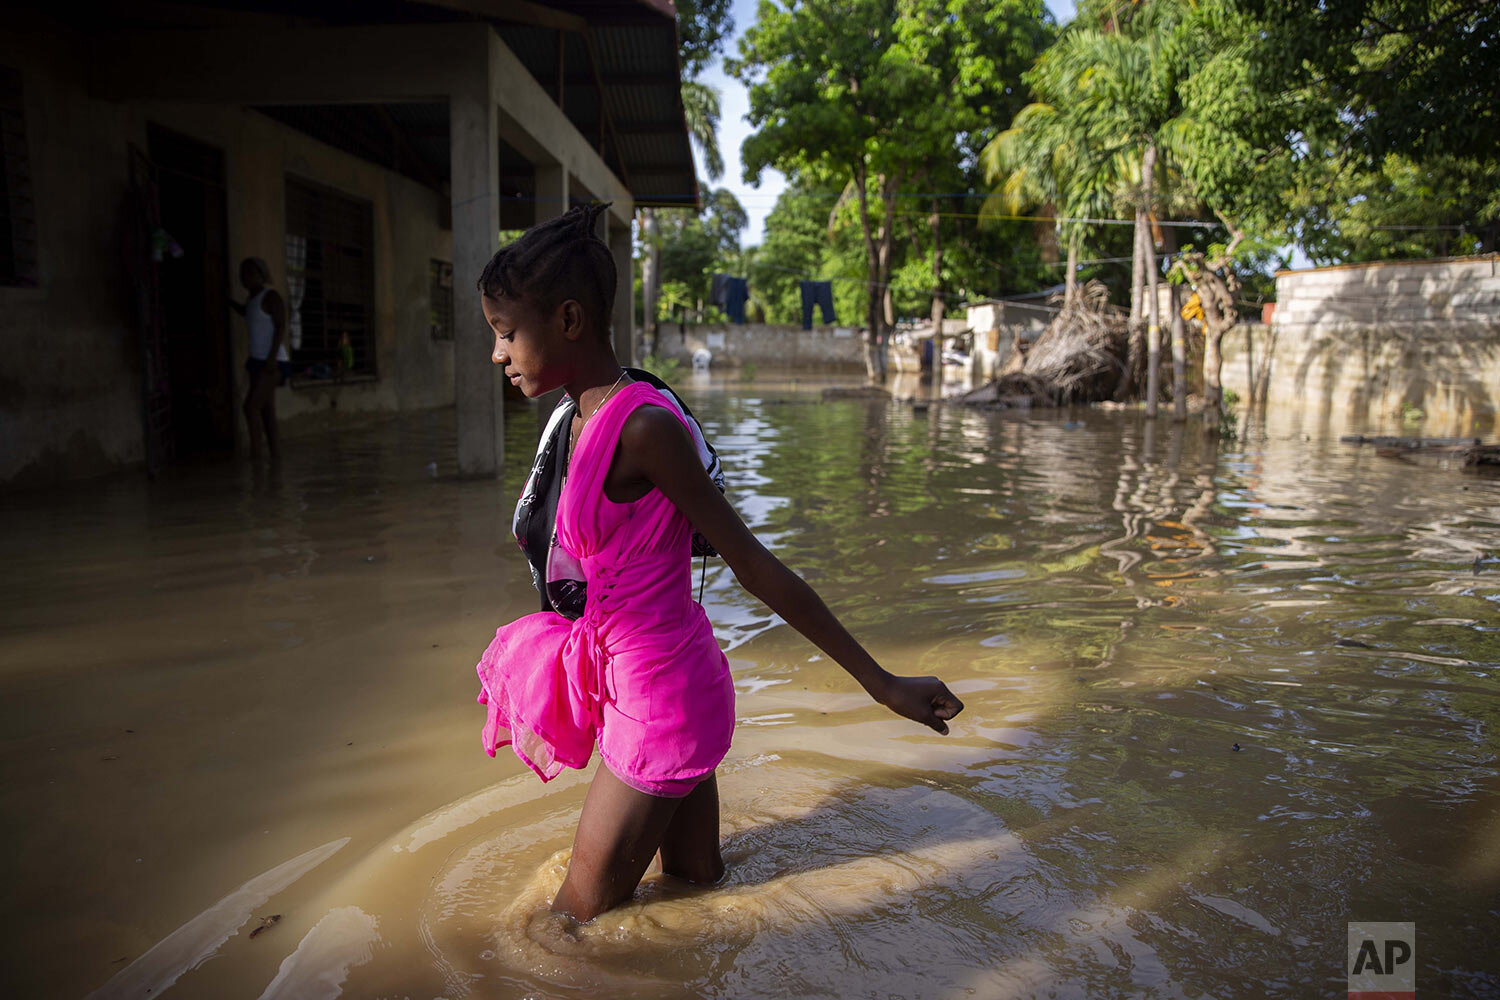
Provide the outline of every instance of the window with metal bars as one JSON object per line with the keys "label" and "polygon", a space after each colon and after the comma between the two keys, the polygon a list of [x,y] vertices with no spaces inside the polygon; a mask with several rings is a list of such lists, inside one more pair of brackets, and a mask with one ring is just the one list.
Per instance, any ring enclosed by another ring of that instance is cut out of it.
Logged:
{"label": "window with metal bars", "polygon": [[430,322],[431,336],[433,340],[454,340],[453,266],[450,262],[433,259],[430,262]]}
{"label": "window with metal bars", "polygon": [[354,376],[372,377],[377,374],[372,300],[374,279],[373,212],[372,203],[352,198],[330,188],[289,175],[286,179],[287,298],[293,363],[298,372],[294,385],[308,379]]}
{"label": "window with metal bars", "polygon": [[26,135],[22,80],[19,72],[0,66],[0,286],[36,287],[38,283],[37,237],[34,199]]}

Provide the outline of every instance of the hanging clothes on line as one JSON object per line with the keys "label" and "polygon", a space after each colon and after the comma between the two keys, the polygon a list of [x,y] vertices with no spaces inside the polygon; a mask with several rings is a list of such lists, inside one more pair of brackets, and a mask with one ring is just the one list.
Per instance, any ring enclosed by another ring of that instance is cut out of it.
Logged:
{"label": "hanging clothes on line", "polygon": [[833,305],[832,281],[812,281],[802,280],[800,284],[802,312],[802,329],[811,330],[814,305],[821,309],[823,324],[831,324],[835,321]]}
{"label": "hanging clothes on line", "polygon": [[749,296],[747,278],[732,277],[727,281],[725,312],[731,322],[742,325],[746,323],[746,306]]}
{"label": "hanging clothes on line", "polygon": [[723,310],[730,321],[737,324],[744,324],[746,320],[746,305],[749,296],[747,279],[720,273],[712,276],[709,302]]}

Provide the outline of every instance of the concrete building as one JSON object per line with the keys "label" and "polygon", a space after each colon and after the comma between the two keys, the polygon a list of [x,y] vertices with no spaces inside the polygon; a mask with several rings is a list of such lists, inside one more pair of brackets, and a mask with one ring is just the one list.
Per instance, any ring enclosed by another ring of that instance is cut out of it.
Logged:
{"label": "concrete building", "polygon": [[1028,345],[1040,337],[1060,309],[1052,300],[1061,294],[1061,285],[1031,293],[1013,296],[1006,299],[991,299],[968,303],[966,307],[967,326],[973,331],[973,347],[971,353],[971,378],[976,382],[983,382],[995,377],[1010,356],[1017,342]]}
{"label": "concrete building", "polygon": [[[293,428],[369,412],[456,406],[458,465],[464,475],[495,475],[502,465],[504,379],[487,361],[493,341],[470,290],[504,230],[519,230],[581,202],[610,201],[606,231],[620,273],[613,333],[623,360],[631,355],[631,223],[636,207],[696,205],[697,186],[681,104],[675,13],[669,1],[418,0],[103,3],[84,5],[8,4],[0,37],[0,343],[0,485],[26,485],[232,453],[244,442],[246,329],[230,310],[242,257],[262,257],[291,308],[294,376],[277,394],[278,415]],[[334,377],[340,340],[348,336],[355,364]]]}

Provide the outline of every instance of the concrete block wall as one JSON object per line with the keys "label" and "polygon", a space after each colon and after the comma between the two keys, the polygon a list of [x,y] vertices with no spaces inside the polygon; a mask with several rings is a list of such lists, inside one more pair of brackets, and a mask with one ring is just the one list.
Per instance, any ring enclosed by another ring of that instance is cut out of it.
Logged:
{"label": "concrete block wall", "polygon": [[[672,323],[662,323],[659,328],[655,354],[665,359],[675,359],[690,366],[693,353],[706,348],[712,355],[712,367],[734,367],[751,364],[768,369],[810,367],[832,371],[864,371],[863,332],[853,327],[819,326],[807,331],[796,325],[758,324],[688,325],[685,330]],[[651,347],[648,341],[637,353],[643,357]]]}
{"label": "concrete block wall", "polygon": [[1269,354],[1271,368],[1267,404],[1272,408],[1291,407],[1347,427],[1386,428],[1413,425],[1402,416],[1421,410],[1420,432],[1433,435],[1493,433],[1500,404],[1500,260],[1493,256],[1439,261],[1385,262],[1278,273],[1277,304],[1271,326],[1249,326],[1253,346],[1247,346],[1245,327],[1231,331],[1224,339],[1225,385],[1247,398],[1246,349],[1254,350],[1257,366]]}

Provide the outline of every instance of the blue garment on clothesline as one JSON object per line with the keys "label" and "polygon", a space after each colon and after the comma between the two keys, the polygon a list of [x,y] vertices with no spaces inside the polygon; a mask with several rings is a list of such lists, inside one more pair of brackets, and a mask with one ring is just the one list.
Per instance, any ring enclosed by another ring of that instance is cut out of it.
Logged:
{"label": "blue garment on clothesline", "polygon": [[721,308],[732,323],[741,324],[746,323],[746,306],[749,296],[747,279],[720,273],[713,275],[711,284],[710,303]]}
{"label": "blue garment on clothesline", "polygon": [[823,324],[832,324],[835,320],[833,306],[832,286],[830,281],[804,281],[799,282],[800,287],[802,311],[802,328],[809,331],[812,327],[812,317],[815,304],[820,308]]}

